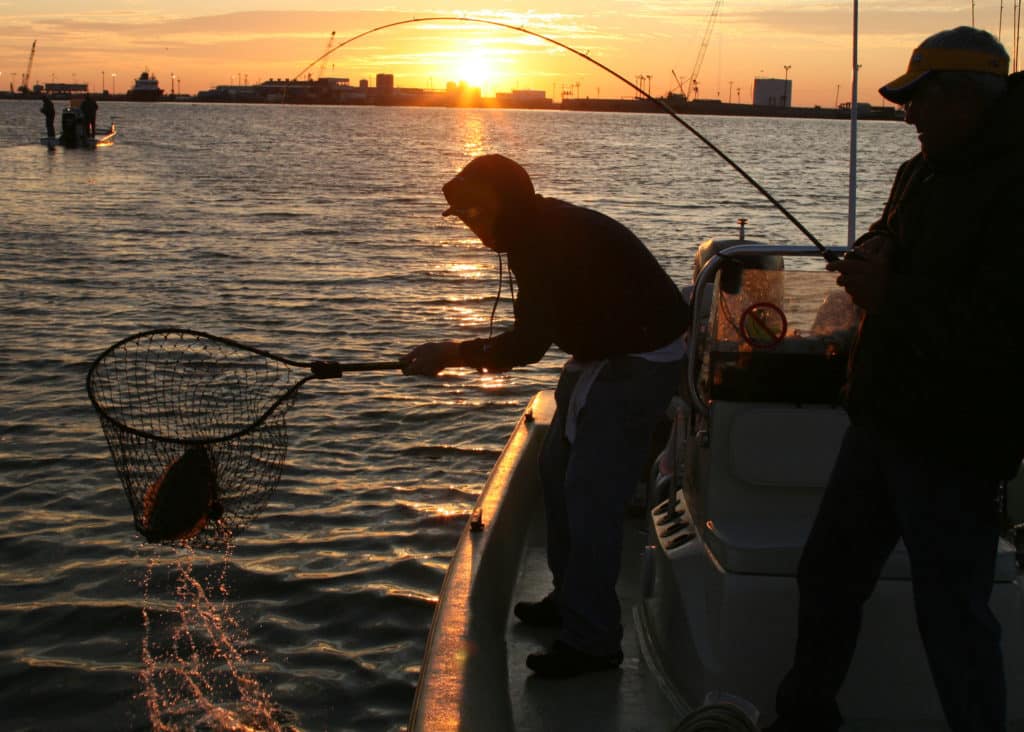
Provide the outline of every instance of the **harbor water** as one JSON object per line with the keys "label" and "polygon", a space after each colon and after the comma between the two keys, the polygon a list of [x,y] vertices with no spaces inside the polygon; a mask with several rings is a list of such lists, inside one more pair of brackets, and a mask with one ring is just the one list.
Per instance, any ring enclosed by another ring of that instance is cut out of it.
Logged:
{"label": "harbor water", "polygon": [[[802,235],[720,159],[666,115],[497,110],[106,102],[99,100],[98,128],[116,119],[119,135],[107,149],[47,151],[38,101],[0,101],[0,531],[0,725],[5,730],[278,729],[323,730],[399,730],[407,722],[427,633],[446,566],[483,482],[521,410],[535,390],[552,387],[564,356],[554,348],[540,364],[497,375],[458,370],[433,379],[372,371],[305,385],[288,416],[288,455],[281,480],[267,507],[228,551],[180,551],[142,541],[85,389],[88,365],[108,345],[136,331],[165,326],[201,329],[299,360],[390,361],[425,340],[486,336],[498,283],[498,262],[460,222],[442,218],[441,185],[476,154],[500,152],[524,163],[541,193],[597,208],[633,228],[681,286],[691,281],[694,248],[707,237],[735,237],[738,217],[746,218],[749,239],[806,245]],[[848,121],[690,116],[687,120],[736,160],[826,245],[846,242]],[[918,147],[912,128],[892,121],[859,126],[858,230],[863,231],[881,210],[897,165]],[[512,322],[507,286],[493,320],[496,331]]]}

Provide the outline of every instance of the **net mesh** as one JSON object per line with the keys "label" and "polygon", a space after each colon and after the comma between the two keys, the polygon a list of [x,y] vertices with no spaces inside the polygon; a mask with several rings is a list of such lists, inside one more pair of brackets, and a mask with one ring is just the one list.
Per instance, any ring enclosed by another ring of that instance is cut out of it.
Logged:
{"label": "net mesh", "polygon": [[[221,547],[261,513],[280,478],[287,449],[286,415],[304,378],[297,366],[240,344],[193,331],[169,330],[143,333],[114,345],[98,358],[90,370],[87,383],[89,395],[97,411],[121,481],[133,512],[136,528],[151,541]],[[162,492],[161,510],[191,515],[196,509],[182,504],[202,500],[200,521],[180,532],[154,530],[154,493]],[[212,491],[187,490],[183,483],[196,478],[171,467],[196,453],[201,448],[204,466],[213,471]]]}

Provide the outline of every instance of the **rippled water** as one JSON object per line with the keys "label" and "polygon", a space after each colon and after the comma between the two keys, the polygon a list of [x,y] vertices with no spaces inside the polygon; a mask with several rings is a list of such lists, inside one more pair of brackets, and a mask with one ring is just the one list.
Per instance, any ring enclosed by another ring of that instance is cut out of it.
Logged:
{"label": "rippled water", "polygon": [[[667,116],[509,111],[100,103],[99,127],[115,115],[121,132],[111,148],[49,152],[37,142],[43,122],[34,102],[0,101],[0,255],[0,714],[4,729],[116,730],[158,728],[352,730],[400,729],[406,719],[442,574],[480,487],[517,415],[535,390],[552,386],[562,357],[554,351],[538,365],[498,377],[460,371],[432,381],[384,371],[306,385],[289,417],[289,454],[281,483],[261,517],[239,538],[233,553],[183,552],[142,544],[83,385],[88,364],[108,345],[135,331],[166,325],[206,330],[300,359],[388,360],[424,340],[485,335],[497,281],[497,262],[459,223],[441,219],[440,185],[475,154],[500,151],[525,163],[541,192],[599,208],[635,229],[681,285],[688,281],[695,244],[707,236],[732,236],[742,215],[752,238],[803,244],[798,231],[737,176]],[[833,121],[692,117],[691,122],[739,162],[826,244],[845,243],[848,123]],[[881,208],[897,163],[917,147],[911,129],[899,123],[861,123],[860,230]],[[494,327],[508,324],[512,310],[504,301]]]}

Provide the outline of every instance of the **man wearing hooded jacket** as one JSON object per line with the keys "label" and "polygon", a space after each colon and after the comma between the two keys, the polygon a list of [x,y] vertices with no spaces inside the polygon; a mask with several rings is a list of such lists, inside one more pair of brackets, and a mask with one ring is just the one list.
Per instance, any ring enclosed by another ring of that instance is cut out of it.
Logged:
{"label": "man wearing hooded jacket", "polygon": [[405,373],[433,375],[445,368],[462,366],[498,372],[539,361],[553,343],[571,356],[556,387],[556,412],[542,451],[540,468],[548,528],[548,560],[555,588],[541,601],[518,603],[514,613],[525,624],[559,626],[560,637],[547,652],[529,655],[527,665],[539,676],[564,677],[617,667],[622,662],[620,609],[616,593],[625,506],[643,467],[656,424],[679,385],[689,311],[678,289],[642,242],[622,224],[598,212],[536,194],[527,171],[501,154],[477,157],[442,188],[450,206],[443,215],[456,215],[492,250],[506,254],[519,288],[514,302],[515,322],[511,329],[492,338],[428,343],[413,349],[401,360]]}
{"label": "man wearing hooded jacket", "polygon": [[1019,314],[1024,311],[1024,217],[1020,215],[1024,192],[1024,74],[1008,75],[1008,56],[996,39],[983,31],[962,27],[929,36],[912,54],[908,72],[879,90],[885,98],[905,106],[906,122],[918,128],[921,152],[901,165],[882,215],[844,260],[829,266],[864,313],[849,365],[846,400],[850,423],[800,562],[798,636],[793,665],[778,689],[774,732],[838,731],[842,720],[836,700],[855,650],[863,603],[867,600],[893,547],[902,537],[910,559],[918,628],[946,719],[953,732],[1003,732],[1006,724],[1006,693],[998,622],[989,609],[999,528],[997,502],[1000,481],[1015,476],[1024,455],[1024,400],[1020,368],[1024,354]]}

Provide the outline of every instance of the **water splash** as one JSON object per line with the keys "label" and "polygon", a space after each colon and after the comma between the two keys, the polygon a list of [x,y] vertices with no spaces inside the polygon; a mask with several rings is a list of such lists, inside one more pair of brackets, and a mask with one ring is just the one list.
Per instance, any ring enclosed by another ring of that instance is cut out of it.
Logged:
{"label": "water splash", "polygon": [[282,723],[282,712],[274,703],[255,675],[255,667],[265,661],[252,645],[231,606],[227,578],[231,552],[229,546],[218,563],[197,568],[194,551],[180,549],[171,563],[163,562],[160,557],[150,558],[143,582],[144,593],[141,692],[153,729],[157,732],[171,732],[182,729],[214,730],[218,732],[286,732],[293,727]]}

